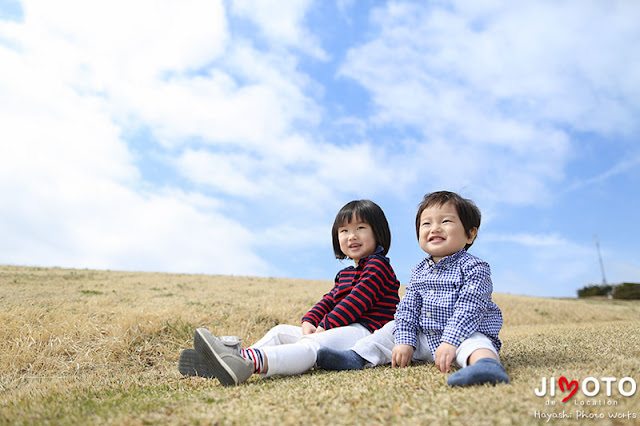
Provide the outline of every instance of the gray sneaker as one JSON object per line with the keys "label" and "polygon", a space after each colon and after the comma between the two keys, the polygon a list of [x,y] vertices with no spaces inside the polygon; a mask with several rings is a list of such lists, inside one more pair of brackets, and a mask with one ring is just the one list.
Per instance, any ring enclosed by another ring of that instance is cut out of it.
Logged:
{"label": "gray sneaker", "polygon": [[215,376],[206,363],[203,362],[200,357],[194,349],[186,349],[181,352],[178,363],[178,369],[181,374],[185,376],[194,376],[208,378],[215,378]]}
{"label": "gray sneaker", "polygon": [[197,328],[194,334],[194,347],[201,360],[207,367],[212,374],[225,386],[236,385],[245,381],[253,374],[254,368],[253,362],[241,356],[240,346],[241,342],[237,337],[227,336],[219,339],[214,336],[207,330],[203,328]]}
{"label": "gray sneaker", "polygon": [[[181,374],[185,376],[194,376],[208,378],[215,378],[215,375],[194,349],[186,349],[181,352],[178,363],[178,369]],[[240,354],[241,349],[241,339],[235,336],[223,336],[219,339],[207,331],[203,331],[204,337],[213,345],[215,341],[221,342],[228,351],[230,353]]]}

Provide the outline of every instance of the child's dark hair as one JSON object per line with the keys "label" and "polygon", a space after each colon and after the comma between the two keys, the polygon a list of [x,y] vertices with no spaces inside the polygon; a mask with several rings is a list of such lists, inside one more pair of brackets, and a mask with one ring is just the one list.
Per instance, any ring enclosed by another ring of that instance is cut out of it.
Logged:
{"label": "child's dark hair", "polygon": [[371,226],[377,245],[382,246],[383,250],[382,254],[387,255],[391,242],[391,232],[385,214],[379,206],[370,200],[354,200],[342,207],[336,216],[332,229],[332,236],[334,252],[337,259],[346,259],[347,257],[340,248],[338,236],[338,228],[345,223],[351,223],[355,214],[356,219],[367,223]]}
{"label": "child's dark hair", "polygon": [[[481,217],[480,211],[472,200],[466,199],[455,193],[447,191],[440,191],[429,193],[424,196],[423,201],[419,204],[416,219],[416,234],[419,239],[420,222],[421,216],[424,210],[433,205],[442,206],[448,202],[453,204],[460,218],[466,233],[467,237],[471,237],[471,229],[480,227]],[[474,243],[472,242],[465,246],[465,251]]]}

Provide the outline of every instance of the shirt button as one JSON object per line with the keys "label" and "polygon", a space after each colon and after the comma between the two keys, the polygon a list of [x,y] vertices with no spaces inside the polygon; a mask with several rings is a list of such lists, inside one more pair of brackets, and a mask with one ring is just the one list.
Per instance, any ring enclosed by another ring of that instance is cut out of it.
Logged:
{"label": "shirt button", "polygon": [[434,294],[434,290],[430,290],[429,294],[430,293],[432,296]]}
{"label": "shirt button", "polygon": [[430,318],[431,317],[431,313],[429,312],[427,312],[426,315],[427,318]]}

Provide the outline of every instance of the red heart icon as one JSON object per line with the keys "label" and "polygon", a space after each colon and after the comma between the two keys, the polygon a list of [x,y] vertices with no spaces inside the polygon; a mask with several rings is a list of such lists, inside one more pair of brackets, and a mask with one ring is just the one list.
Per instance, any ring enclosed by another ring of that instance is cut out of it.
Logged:
{"label": "red heart icon", "polygon": [[560,388],[562,392],[565,392],[565,387],[566,385],[566,390],[571,390],[570,394],[565,398],[561,402],[565,402],[568,400],[577,392],[578,388],[578,384],[577,380],[572,380],[574,381],[569,382],[567,378],[563,376],[564,377],[560,377],[558,383]]}

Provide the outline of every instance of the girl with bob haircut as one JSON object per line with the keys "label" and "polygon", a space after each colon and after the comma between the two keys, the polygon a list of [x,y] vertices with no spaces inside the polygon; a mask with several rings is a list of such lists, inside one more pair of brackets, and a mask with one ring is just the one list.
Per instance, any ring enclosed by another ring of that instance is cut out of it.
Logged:
{"label": "girl with bob haircut", "polygon": [[302,318],[300,326],[281,324],[272,328],[255,344],[247,348],[242,348],[240,339],[235,336],[216,337],[204,328],[197,328],[194,334],[194,349],[186,349],[181,354],[178,366],[182,375],[195,375],[217,379],[224,385],[239,385],[255,373],[265,377],[276,375],[296,375],[311,369],[316,363],[318,350],[324,346],[345,351],[362,338],[368,336],[393,319],[399,299],[398,293],[399,283],[386,255],[390,247],[391,237],[388,223],[382,209],[370,200],[355,200],[342,207],[336,216],[331,232],[335,257],[339,259],[351,258],[355,265],[340,270],[336,276],[333,288],[320,299]]}
{"label": "girl with bob haircut", "polygon": [[383,247],[382,255],[386,256],[391,244],[391,235],[388,223],[382,209],[376,204],[369,200],[358,200],[347,203],[338,213],[336,217],[332,228],[333,246],[335,255],[337,259],[346,259],[348,256],[341,251],[340,246],[338,229],[342,224],[351,222],[353,217],[355,217],[371,226],[376,240],[379,246]]}

